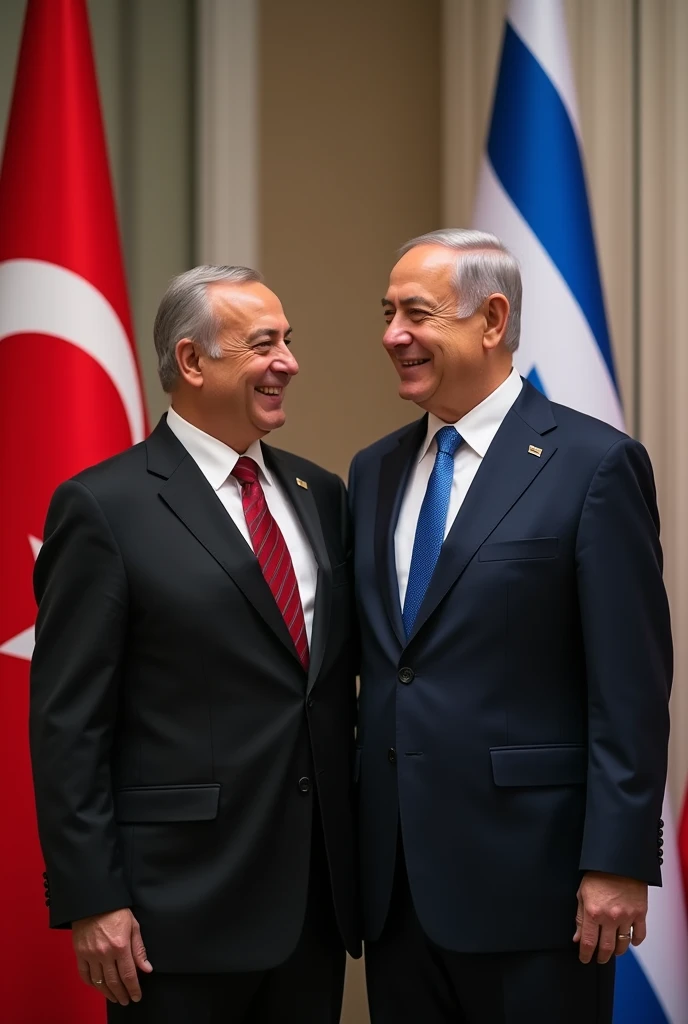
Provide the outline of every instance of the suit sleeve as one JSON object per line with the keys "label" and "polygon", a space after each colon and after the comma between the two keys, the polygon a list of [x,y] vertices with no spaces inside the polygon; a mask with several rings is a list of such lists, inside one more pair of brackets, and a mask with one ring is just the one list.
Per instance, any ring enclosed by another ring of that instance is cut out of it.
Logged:
{"label": "suit sleeve", "polygon": [[662,554],[659,539],[659,521],[651,463],[642,445],[630,439],[622,439],[611,448],[598,467],[587,494],[579,526],[576,551],[580,611],[586,660],[589,744],[587,795],[581,870],[598,870],[661,885],[658,830],[666,778],[669,725],[668,706],[672,673],[672,648],[668,602],[662,578]]}
{"label": "suit sleeve", "polygon": [[132,905],[117,845],[112,793],[110,755],[117,716],[118,694],[127,618],[127,584],[122,558],[103,512],[88,488],[72,480],[57,488],[48,512],[44,543],[35,566],[34,589],[39,608],[36,626],[36,644],[31,669],[30,742],[39,832],[49,882],[51,927],[66,927],[74,920]]}

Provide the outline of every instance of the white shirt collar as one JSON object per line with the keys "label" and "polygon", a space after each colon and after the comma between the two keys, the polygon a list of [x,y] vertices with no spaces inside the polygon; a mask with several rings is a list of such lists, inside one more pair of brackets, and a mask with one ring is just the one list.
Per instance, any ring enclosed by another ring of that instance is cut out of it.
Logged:
{"label": "white shirt collar", "polygon": [[[201,430],[180,416],[171,406],[167,413],[167,424],[195,461],[210,484],[216,492],[228,478],[241,455],[213,436]],[[257,462],[262,483],[272,484],[272,478],[265,464],[261,442],[256,439],[243,454]]]}
{"label": "white shirt collar", "polygon": [[[496,390],[453,425],[463,439],[479,456],[483,458],[503,421],[522,389],[523,382],[515,366],[510,375]],[[419,462],[425,457],[439,429],[449,425],[430,412],[428,419],[428,426],[425,440],[419,453]]]}

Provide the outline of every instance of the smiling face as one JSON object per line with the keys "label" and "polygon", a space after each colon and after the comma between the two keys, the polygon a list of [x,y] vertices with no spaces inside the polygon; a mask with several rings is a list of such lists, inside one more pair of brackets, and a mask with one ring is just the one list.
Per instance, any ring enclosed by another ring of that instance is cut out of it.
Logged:
{"label": "smiling face", "polygon": [[439,245],[419,245],[404,254],[393,269],[383,306],[387,326],[382,341],[400,377],[399,397],[413,402],[447,422],[455,422],[486,397],[504,380],[510,371],[511,355],[500,345],[508,314],[508,301],[501,295],[490,295],[473,315],[464,318],[457,315],[458,299],[453,282],[457,253],[448,247]]}
{"label": "smiling face", "polygon": [[[208,287],[208,297],[219,326],[217,341],[221,353],[219,358],[212,358],[187,338],[177,343],[177,356],[184,384],[192,386],[184,389],[194,405],[196,425],[222,440],[240,453],[256,440],[285,423],[283,400],[286,387],[299,368],[289,349],[291,330],[277,296],[261,283],[238,284],[221,282]],[[174,406],[184,415],[177,399]]]}

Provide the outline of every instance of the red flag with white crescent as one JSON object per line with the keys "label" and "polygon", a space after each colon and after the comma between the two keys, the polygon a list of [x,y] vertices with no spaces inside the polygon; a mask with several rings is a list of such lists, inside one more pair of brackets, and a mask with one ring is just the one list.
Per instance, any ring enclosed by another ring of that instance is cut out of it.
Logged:
{"label": "red flag with white crescent", "polygon": [[28,749],[28,679],[36,609],[32,594],[32,572],[50,496],[60,481],[144,438],[146,425],[93,59],[85,0],[29,0],[0,178],[0,776],[4,779],[3,839],[0,843],[0,874],[3,884],[0,960],[5,980],[0,1017],[15,1024],[90,1024],[104,1020],[104,1000],[79,980],[69,932],[49,932],[42,880],[43,863],[37,838]]}

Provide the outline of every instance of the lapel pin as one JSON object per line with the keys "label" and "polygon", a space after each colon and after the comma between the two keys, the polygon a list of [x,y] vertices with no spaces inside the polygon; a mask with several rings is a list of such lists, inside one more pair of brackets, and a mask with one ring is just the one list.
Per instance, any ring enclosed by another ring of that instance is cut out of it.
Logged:
{"label": "lapel pin", "polygon": [[541,457],[543,449],[535,446],[531,444],[528,449],[528,453],[536,456]]}
{"label": "lapel pin", "polygon": [[308,483],[305,481],[297,477],[296,480],[297,485],[302,488],[307,489],[308,489]]}

